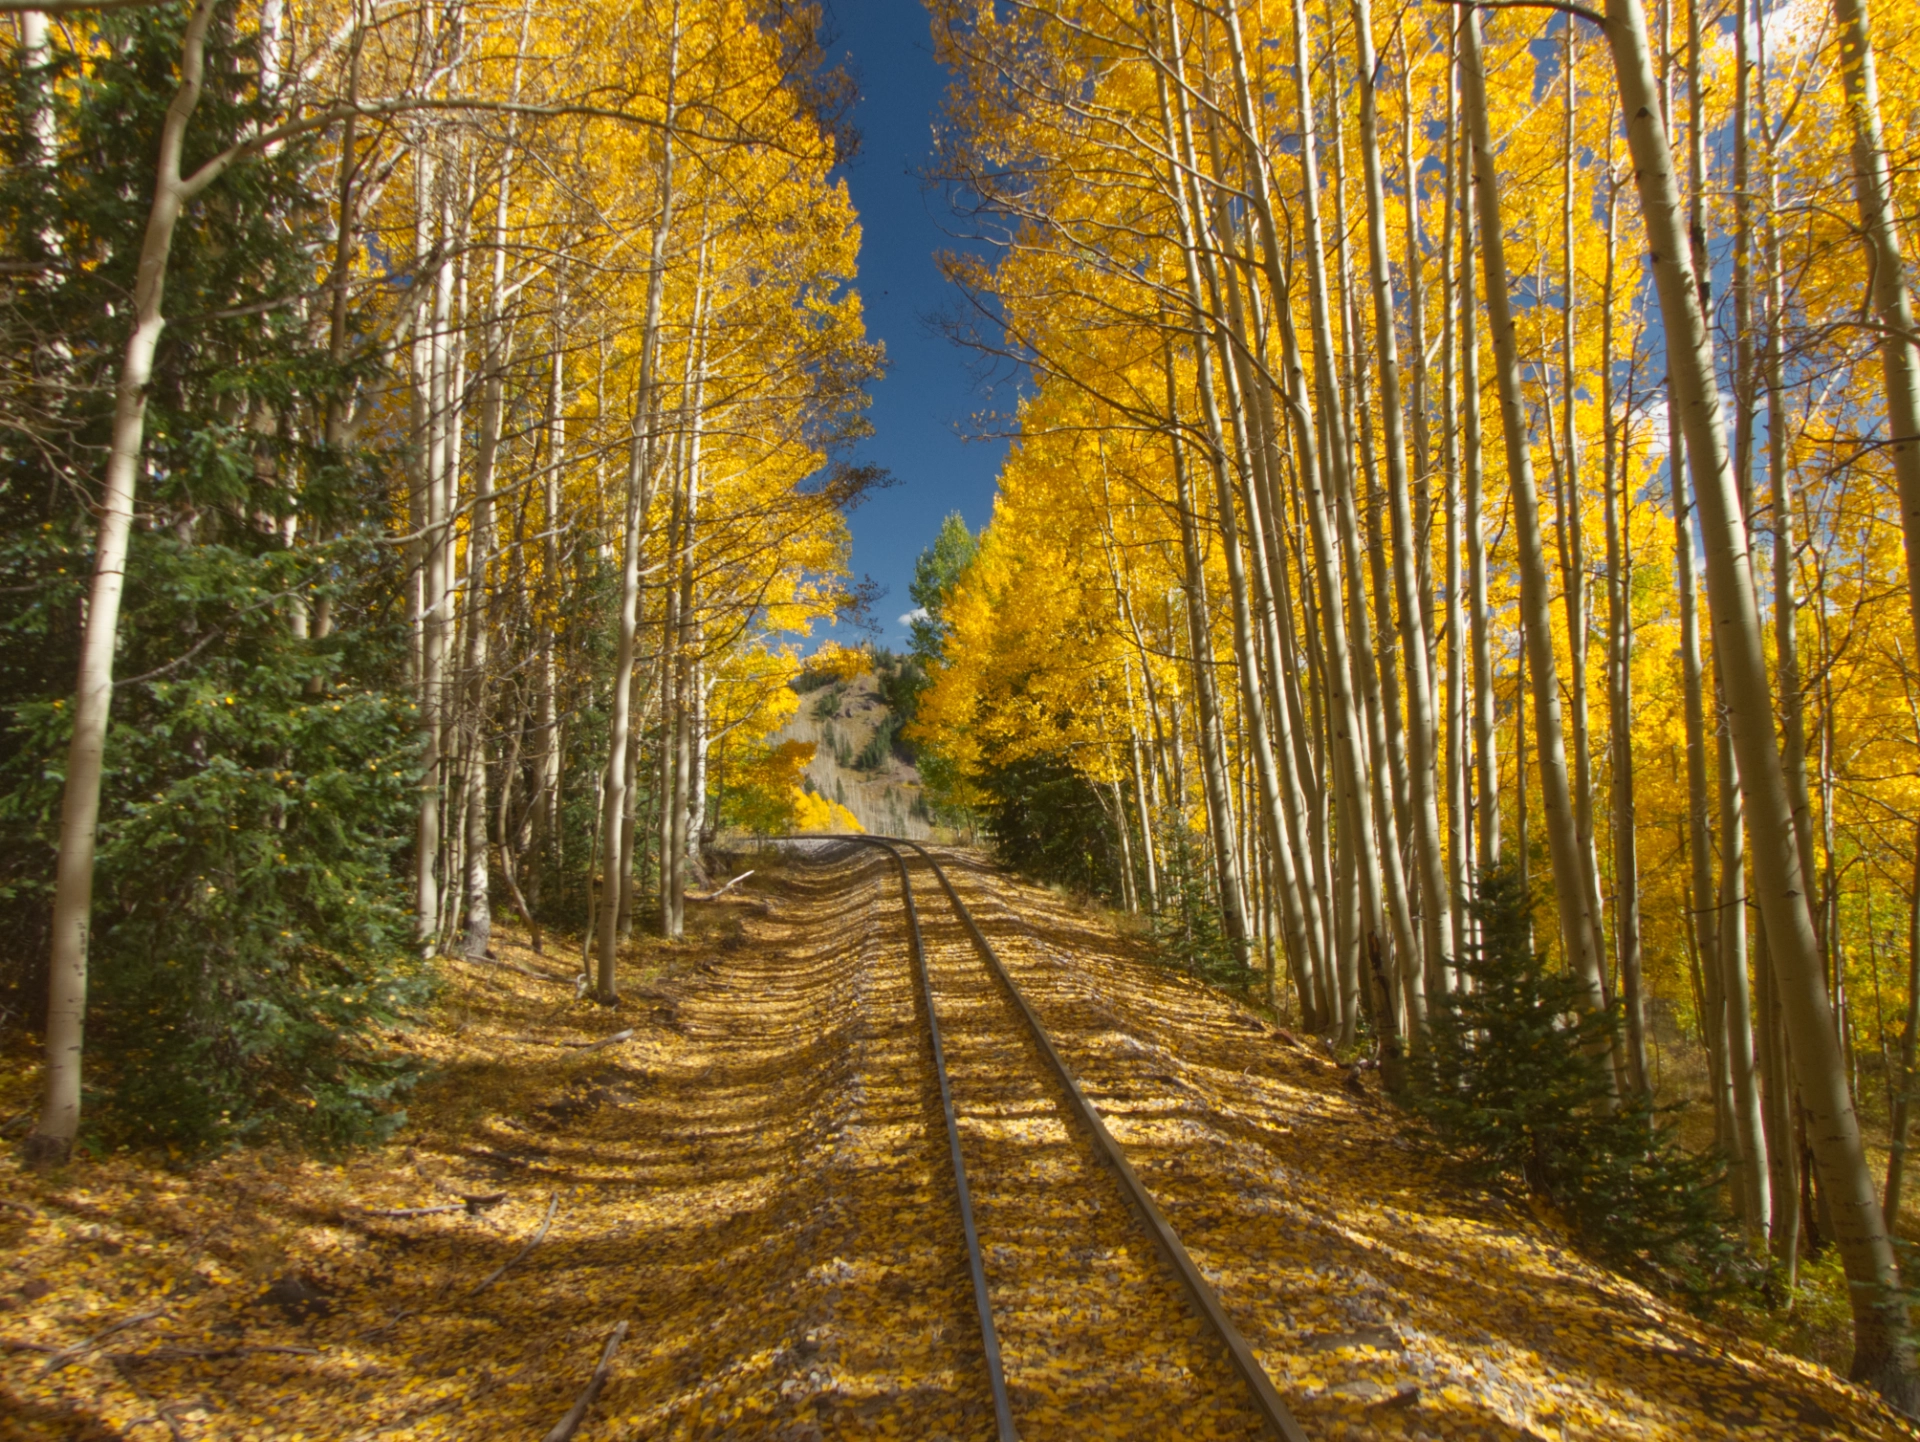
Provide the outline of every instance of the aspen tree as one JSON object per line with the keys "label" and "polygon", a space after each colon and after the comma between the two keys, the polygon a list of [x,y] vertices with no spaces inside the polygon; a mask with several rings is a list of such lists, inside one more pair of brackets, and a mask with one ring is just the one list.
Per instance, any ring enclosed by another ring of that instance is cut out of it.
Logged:
{"label": "aspen tree", "polygon": [[1464,108],[1473,159],[1473,181],[1479,216],[1489,327],[1492,334],[1521,578],[1521,599],[1543,801],[1562,942],[1570,965],[1582,982],[1594,1009],[1605,1007],[1602,969],[1597,951],[1590,900],[1596,891],[1590,872],[1591,852],[1581,845],[1569,785],[1560,712],[1558,668],[1552,645],[1549,582],[1524,414],[1506,268],[1497,171],[1487,110],[1478,14],[1471,7],[1464,13],[1461,47]]}
{"label": "aspen tree", "polygon": [[[1432,710],[1433,690],[1422,616],[1425,609],[1415,557],[1418,542],[1410,493],[1392,286],[1387,249],[1384,183],[1379,151],[1374,75],[1378,68],[1368,0],[1352,0],[1358,55],[1361,144],[1365,182],[1368,246],[1387,471],[1387,492],[1391,510],[1394,590],[1404,671],[1409,804],[1407,808],[1423,897],[1426,976],[1437,979],[1455,947],[1439,822],[1437,736]],[[1415,960],[1409,955],[1403,963],[1411,972]]]}
{"label": "aspen tree", "polygon": [[675,0],[668,24],[666,72],[666,124],[658,169],[658,212],[650,248],[645,322],[625,478],[622,572],[602,809],[601,844],[604,864],[594,995],[605,1006],[618,1000],[616,961],[620,922],[618,899],[623,880],[631,871],[631,831],[622,825],[628,810],[628,755],[631,743],[631,692],[635,665],[641,562],[657,443],[655,411],[661,325],[668,254],[677,195],[674,123],[681,13],[679,0]]}
{"label": "aspen tree", "polygon": [[[1236,516],[1235,492],[1251,494],[1246,475],[1230,476],[1229,466],[1240,471],[1251,459],[1244,431],[1247,409],[1240,401],[1231,340],[1227,337],[1219,281],[1199,238],[1207,208],[1199,191],[1198,157],[1187,99],[1187,83],[1177,9],[1170,3],[1165,12],[1167,51],[1160,73],[1160,106],[1168,151],[1173,155],[1173,207],[1183,255],[1188,303],[1192,310],[1197,395],[1205,428],[1206,453],[1215,482],[1217,512],[1226,563],[1235,648],[1241,684],[1241,711],[1261,783],[1262,820],[1270,837],[1282,834],[1280,788],[1261,687],[1249,585]],[[1220,357],[1220,379],[1228,389],[1228,412],[1233,416],[1237,442],[1230,457],[1215,381],[1215,348]],[[1237,952],[1241,942],[1228,932]]]}
{"label": "aspen tree", "polygon": [[1443,148],[1442,232],[1440,258],[1442,468],[1444,473],[1445,637],[1449,881],[1454,932],[1458,943],[1467,940],[1466,903],[1472,871],[1472,837],[1467,672],[1472,647],[1466,636],[1464,536],[1459,338],[1455,233],[1464,209],[1458,198],[1460,175],[1458,136],[1457,25],[1449,23],[1446,71],[1446,113]]}
{"label": "aspen tree", "polygon": [[1889,160],[1881,123],[1879,89],[1872,28],[1866,0],[1833,0],[1852,141],[1855,195],[1869,258],[1869,287],[1878,323],[1888,429],[1887,442],[1898,486],[1909,595],[1916,645],[1920,645],[1920,338],[1916,337],[1911,293],[1897,220]]}
{"label": "aspen tree", "polygon": [[1581,465],[1573,349],[1578,293],[1572,241],[1574,209],[1573,156],[1578,91],[1575,52],[1570,24],[1563,30],[1562,67],[1565,96],[1562,131],[1561,399],[1564,421],[1561,443],[1555,446],[1552,398],[1542,398],[1555,474],[1556,505],[1561,509],[1555,531],[1560,555],[1568,639],[1568,677],[1567,720],[1573,748],[1572,796],[1578,843],[1586,858],[1582,870],[1590,888],[1587,906],[1593,930],[1595,957],[1604,957],[1606,950],[1593,815],[1593,774],[1588,682],[1590,607],[1587,592],[1587,555],[1581,487]]}
{"label": "aspen tree", "polygon": [[[1478,327],[1474,279],[1476,236],[1472,142],[1463,119],[1457,127],[1456,187],[1459,209],[1458,322],[1462,411],[1462,463],[1471,637],[1474,732],[1475,809],[1472,813],[1479,875],[1490,873],[1503,861],[1498,750],[1489,604]],[[1452,67],[1457,101],[1463,88],[1465,15],[1463,10],[1454,26]]]}
{"label": "aspen tree", "polygon": [[202,93],[207,35],[213,16],[213,0],[198,0],[181,39],[180,81],[160,135],[155,178],[139,255],[132,327],[120,365],[78,675],[62,796],[53,909],[43,1095],[40,1116],[26,1143],[26,1155],[34,1164],[63,1164],[70,1155],[79,1131],[94,860],[107,730],[113,695],[113,665],[136,487],[142,459],[148,387],[165,318],[163,306],[167,268],[178,223],[187,204],[225,171],[219,156],[188,175],[181,170],[188,128]]}
{"label": "aspen tree", "polygon": [[1773,727],[1773,707],[1747,550],[1747,532],[1734,484],[1707,326],[1680,207],[1649,49],[1645,14],[1639,0],[1607,0],[1606,24],[1666,334],[1670,374],[1682,416],[1696,496],[1702,509],[1708,582],[1716,621],[1717,648],[1745,802],[1758,898],[1809,1120],[1808,1131],[1849,1281],[1855,1321],[1854,1376],[1909,1413],[1920,1407],[1920,1379],[1915,1375],[1897,1263],[1868,1168],[1828,999]]}
{"label": "aspen tree", "polygon": [[[1616,425],[1613,373],[1615,364],[1614,319],[1617,300],[1617,184],[1610,126],[1606,171],[1608,183],[1605,229],[1606,253],[1602,301],[1601,423],[1603,430],[1602,463],[1608,586],[1608,680],[1616,945],[1627,1030],[1627,1056],[1631,1084],[1643,1097],[1652,1098],[1645,1033],[1645,998],[1643,994],[1636,814],[1634,796],[1632,664],[1633,637],[1630,475],[1631,412],[1622,413]],[[1570,252],[1573,232],[1568,227],[1567,240]],[[1566,50],[1571,69],[1572,40]]]}

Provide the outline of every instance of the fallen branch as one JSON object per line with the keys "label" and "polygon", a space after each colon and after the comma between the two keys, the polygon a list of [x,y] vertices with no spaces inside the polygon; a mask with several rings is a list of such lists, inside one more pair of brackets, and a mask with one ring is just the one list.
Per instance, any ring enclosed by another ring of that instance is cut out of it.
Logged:
{"label": "fallen branch", "polygon": [[249,1344],[220,1347],[192,1347],[165,1345],[144,1353],[115,1353],[112,1358],[118,1365],[188,1359],[225,1359],[262,1354],[277,1354],[311,1356],[321,1355],[320,1349],[293,1345]]}
{"label": "fallen branch", "polygon": [[381,1218],[405,1218],[467,1210],[467,1204],[463,1202],[420,1207],[392,1209],[354,1208],[364,1215]]}
{"label": "fallen branch", "polygon": [[58,1372],[96,1348],[108,1337],[166,1314],[166,1308],[155,1308],[112,1324],[83,1343],[54,1353],[42,1371],[43,1376]]}
{"label": "fallen branch", "polygon": [[586,1387],[571,1409],[546,1436],[543,1442],[569,1442],[583,1422],[600,1394],[609,1375],[610,1365],[628,1330],[628,1322],[622,1321],[614,1329],[606,1343],[597,1365]]}
{"label": "fallen branch", "polygon": [[541,1243],[548,1231],[558,1206],[558,1196],[556,1192],[551,1198],[548,1210],[536,1234],[512,1257],[473,1289],[471,1295],[476,1296],[488,1289],[510,1269]]}
{"label": "fallen branch", "polygon": [[0,1351],[25,1352],[34,1352],[44,1354],[57,1354],[60,1349],[49,1345],[18,1339],[0,1338]]}
{"label": "fallen branch", "polygon": [[524,1035],[511,1036],[507,1039],[519,1043],[591,1051],[618,1044],[630,1040],[634,1034],[633,1029],[627,1029],[593,1041],[553,1040]]}
{"label": "fallen branch", "polygon": [[379,1209],[355,1205],[352,1209],[365,1216],[381,1218],[406,1218],[463,1211],[476,1216],[505,1200],[508,1193],[499,1192],[490,1194],[464,1195],[459,1202],[409,1208]]}
{"label": "fallen branch", "polygon": [[392,1331],[404,1320],[421,1314],[416,1310],[402,1310],[392,1316],[388,1322],[365,1330],[357,1334],[359,1338],[364,1339],[382,1335]]}
{"label": "fallen branch", "polygon": [[634,1034],[633,1029],[627,1029],[589,1043],[581,1042],[563,1042],[558,1045],[586,1051],[594,1051],[630,1040]]}
{"label": "fallen branch", "polygon": [[698,894],[689,894],[686,900],[706,902],[717,900],[725,895],[742,881],[756,873],[752,869],[736,877],[717,890],[704,895]]}

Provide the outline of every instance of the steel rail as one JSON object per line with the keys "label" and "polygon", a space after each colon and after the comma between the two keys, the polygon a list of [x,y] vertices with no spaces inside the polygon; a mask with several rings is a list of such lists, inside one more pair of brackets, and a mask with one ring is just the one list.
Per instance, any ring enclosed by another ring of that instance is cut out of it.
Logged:
{"label": "steel rail", "polygon": [[910,952],[921,986],[952,1163],[957,1196],[1000,1442],[1018,1442],[984,1267],[931,982],[905,857],[889,839],[855,835],[834,838],[874,846],[891,856],[898,871],[909,932]]}
{"label": "steel rail", "polygon": [[[1067,1092],[1080,1119],[1194,1303],[1222,1340],[1233,1364],[1253,1394],[1264,1421],[1282,1442],[1308,1442],[1306,1437],[1237,1326],[1231,1321],[1218,1297],[1143,1184],[1055,1046],[1035,1012],[1020,991],[937,859],[920,843],[903,839],[893,844],[910,846],[929,864],[978,951],[1023,1018],[1030,1035]],[[866,838],[893,850],[906,886],[905,861],[887,840]],[[955,1164],[959,1168],[958,1140],[955,1133]],[[917,948],[917,920],[913,924]]]}

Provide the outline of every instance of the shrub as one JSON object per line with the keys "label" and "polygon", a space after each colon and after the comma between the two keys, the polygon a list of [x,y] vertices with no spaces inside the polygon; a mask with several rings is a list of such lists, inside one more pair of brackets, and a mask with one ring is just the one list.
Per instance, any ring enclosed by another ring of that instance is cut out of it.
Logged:
{"label": "shrub", "polygon": [[1159,906],[1151,924],[1157,954],[1165,962],[1212,984],[1237,987],[1249,985],[1256,974],[1235,959],[1226,937],[1209,865],[1203,847],[1188,828],[1180,824],[1160,840]]}

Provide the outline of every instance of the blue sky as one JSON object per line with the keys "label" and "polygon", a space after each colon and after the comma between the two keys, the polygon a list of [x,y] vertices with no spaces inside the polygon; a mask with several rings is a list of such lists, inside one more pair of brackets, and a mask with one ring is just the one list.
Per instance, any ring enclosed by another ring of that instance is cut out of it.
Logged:
{"label": "blue sky", "polygon": [[906,632],[897,619],[913,607],[907,590],[916,556],[933,540],[943,516],[956,509],[976,531],[989,520],[995,479],[1005,449],[1004,442],[967,442],[973,416],[991,404],[975,383],[968,354],[928,330],[924,318],[948,305],[949,291],[933,260],[935,250],[958,247],[940,189],[925,190],[920,175],[930,157],[932,127],[947,85],[947,73],[934,60],[926,12],[918,0],[828,0],[827,9],[837,35],[829,54],[849,56],[861,90],[854,119],[864,138],[861,151],[843,171],[864,227],[859,278],[869,333],[887,346],[887,376],[873,388],[873,436],[858,447],[854,459],[888,468],[897,484],[866,502],[852,517],[854,575],[869,575],[887,591],[874,610],[882,644],[901,648]]}

